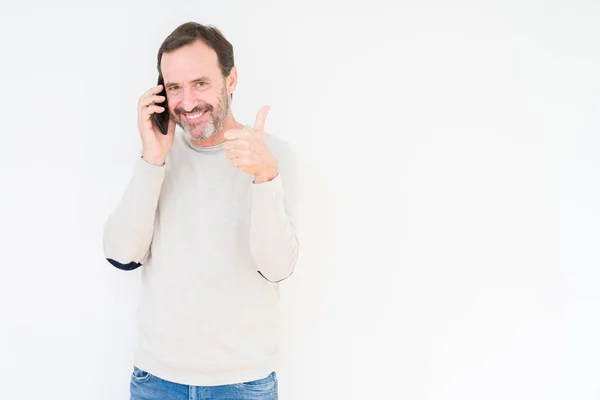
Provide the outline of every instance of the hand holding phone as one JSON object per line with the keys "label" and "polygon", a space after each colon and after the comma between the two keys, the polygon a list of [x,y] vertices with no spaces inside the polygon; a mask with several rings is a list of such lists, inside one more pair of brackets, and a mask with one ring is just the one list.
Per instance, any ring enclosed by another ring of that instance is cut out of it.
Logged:
{"label": "hand holding phone", "polygon": [[164,85],[160,84],[148,90],[140,97],[138,105],[138,125],[143,145],[143,159],[152,164],[159,166],[164,164],[166,157],[172,146],[173,142],[175,127],[175,122],[169,116],[166,98],[164,94]]}

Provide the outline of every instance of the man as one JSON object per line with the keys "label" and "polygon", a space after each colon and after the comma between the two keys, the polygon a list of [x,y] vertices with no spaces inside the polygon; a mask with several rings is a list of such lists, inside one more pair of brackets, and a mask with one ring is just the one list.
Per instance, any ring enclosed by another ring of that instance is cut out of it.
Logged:
{"label": "man", "polygon": [[[234,118],[230,106],[237,79],[232,47],[217,28],[189,22],[179,26],[165,40],[158,51],[158,71],[164,82],[168,109],[158,106],[166,98],[160,95],[162,84],[152,88],[139,98],[138,124],[143,150],[124,195],[104,227],[103,243],[106,259],[117,268],[131,270],[141,267],[143,286],[137,317],[138,340],[130,386],[131,399],[278,399],[276,368],[279,330],[278,283],[292,275],[298,256],[298,242],[296,233],[297,201],[296,171],[289,144],[263,131],[269,107],[260,110],[253,125],[243,125]],[[170,113],[167,134],[162,134],[153,120],[153,113]]]}

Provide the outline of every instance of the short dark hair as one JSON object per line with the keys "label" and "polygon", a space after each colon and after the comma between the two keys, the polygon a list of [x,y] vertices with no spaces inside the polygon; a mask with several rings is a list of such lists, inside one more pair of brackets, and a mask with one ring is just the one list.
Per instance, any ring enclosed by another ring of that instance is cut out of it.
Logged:
{"label": "short dark hair", "polygon": [[234,64],[234,54],[232,45],[216,27],[208,25],[204,25],[194,22],[187,22],[176,28],[163,42],[159,49],[157,57],[157,67],[159,75],[162,77],[161,66],[162,55],[167,52],[173,51],[200,40],[215,51],[217,55],[220,68],[224,78],[228,76]]}

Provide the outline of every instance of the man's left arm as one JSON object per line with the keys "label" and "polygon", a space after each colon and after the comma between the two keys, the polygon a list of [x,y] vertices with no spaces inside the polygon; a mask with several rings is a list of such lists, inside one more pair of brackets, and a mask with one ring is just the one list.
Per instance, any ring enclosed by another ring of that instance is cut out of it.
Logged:
{"label": "man's left arm", "polygon": [[273,179],[263,182],[257,178],[252,185],[251,200],[250,238],[251,251],[260,274],[269,281],[274,282],[282,281],[293,273],[298,258],[299,244],[297,232],[298,192],[298,183],[297,168],[294,156],[290,147],[286,142],[276,156],[278,167],[278,173]]}
{"label": "man's left arm", "polygon": [[260,274],[270,282],[278,282],[288,277],[293,273],[298,257],[299,246],[297,233],[298,179],[295,158],[290,146],[285,142],[278,140],[273,149],[268,146],[264,130],[265,120],[271,107],[265,106],[259,111],[253,129],[231,129],[226,132],[224,148],[232,164],[238,168],[254,177],[251,190],[250,240],[251,252]]}

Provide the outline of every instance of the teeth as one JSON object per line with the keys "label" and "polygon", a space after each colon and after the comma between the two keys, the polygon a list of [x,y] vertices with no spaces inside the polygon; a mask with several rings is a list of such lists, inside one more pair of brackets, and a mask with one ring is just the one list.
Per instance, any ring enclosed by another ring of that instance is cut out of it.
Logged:
{"label": "teeth", "polygon": [[185,116],[189,119],[194,119],[198,118],[203,115],[203,112],[200,112],[200,113],[192,115],[187,115]]}

